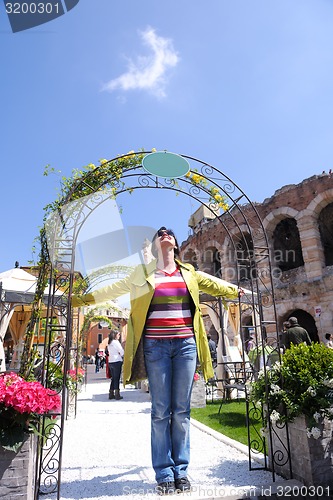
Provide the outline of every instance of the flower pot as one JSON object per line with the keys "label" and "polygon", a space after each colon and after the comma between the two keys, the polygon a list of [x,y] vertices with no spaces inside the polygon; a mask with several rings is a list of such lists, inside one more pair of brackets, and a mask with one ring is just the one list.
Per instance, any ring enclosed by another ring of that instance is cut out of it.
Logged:
{"label": "flower pot", "polygon": [[36,435],[27,435],[26,439],[18,452],[8,451],[0,446],[0,498],[13,500],[18,499],[33,500],[35,491],[36,452],[37,440]]}
{"label": "flower pot", "polygon": [[[333,440],[332,436],[333,424],[331,420],[325,418],[315,426],[320,430],[320,436],[317,440],[313,437],[308,437],[307,430],[309,426],[306,420],[305,416],[299,416],[292,422],[288,423],[288,429],[290,446],[292,473],[293,478],[300,481],[307,486],[320,486],[333,488]],[[282,460],[278,463],[279,457],[278,450],[282,450],[284,445],[287,449],[286,429],[285,425],[281,430],[277,425],[273,424],[274,433],[272,432],[273,455],[275,453],[275,461],[274,466],[276,473],[290,479],[289,465],[289,461]],[[272,455],[271,448],[269,445],[269,455],[270,465],[272,465]]]}
{"label": "flower pot", "polygon": [[194,380],[192,389],[191,402],[191,408],[198,408],[205,407],[206,405],[206,386],[204,381],[201,377],[198,380]]}

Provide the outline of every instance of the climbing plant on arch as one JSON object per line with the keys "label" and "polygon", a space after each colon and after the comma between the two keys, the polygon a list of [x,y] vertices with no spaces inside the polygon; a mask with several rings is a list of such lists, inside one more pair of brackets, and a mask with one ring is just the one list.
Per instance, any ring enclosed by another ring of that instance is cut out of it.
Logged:
{"label": "climbing plant on arch", "polygon": [[[48,283],[51,291],[48,298],[43,370],[44,383],[48,386],[48,364],[53,355],[54,337],[58,337],[62,355],[59,360],[66,375],[70,365],[71,357],[75,351],[77,361],[79,356],[77,339],[73,336],[78,320],[70,305],[70,299],[73,292],[86,291],[94,285],[91,275],[78,280],[75,271],[75,251],[78,234],[90,214],[108,198],[116,199],[120,194],[133,192],[140,189],[170,190],[189,197],[199,202],[216,215],[216,222],[224,232],[234,255],[235,281],[239,277],[238,269],[240,265],[238,256],[240,245],[246,253],[248,265],[252,272],[245,286],[251,292],[247,297],[247,309],[253,311],[254,329],[258,339],[263,342],[269,329],[276,334],[271,336],[271,347],[278,349],[277,326],[274,298],[274,291],[268,243],[265,231],[255,206],[246,195],[229,177],[214,166],[190,156],[178,155],[189,163],[189,170],[181,176],[173,177],[155,175],[143,166],[144,157],[155,154],[154,150],[128,153],[109,160],[101,160],[99,165],[90,164],[80,170],[74,170],[72,177],[62,178],[61,192],[57,199],[45,207],[44,225],[40,233],[39,284],[36,295],[30,323],[27,330],[21,365],[21,374],[28,376],[34,361],[33,338],[41,308],[45,288]],[[52,481],[44,463],[42,450],[39,462],[40,491],[60,491],[60,467],[52,472]],[[265,451],[264,438],[253,429],[254,435],[249,431],[249,463],[252,468],[252,454]],[[57,437],[58,446],[48,450],[48,460],[53,460],[61,448],[66,407],[64,403],[59,423]],[[60,308],[64,320],[62,325],[53,323],[54,310]],[[279,460],[289,460],[289,450],[279,450],[279,454],[271,454]],[[270,466],[274,474],[274,459]],[[261,413],[254,406],[253,412]],[[64,295],[56,294],[60,289]]]}

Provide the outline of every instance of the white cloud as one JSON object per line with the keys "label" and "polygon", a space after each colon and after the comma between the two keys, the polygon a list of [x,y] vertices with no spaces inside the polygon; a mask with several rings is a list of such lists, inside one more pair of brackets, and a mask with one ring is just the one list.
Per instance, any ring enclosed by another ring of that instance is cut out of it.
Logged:
{"label": "white cloud", "polygon": [[148,46],[151,52],[148,56],[138,56],[136,61],[129,60],[127,72],[110,81],[104,85],[102,90],[106,90],[111,92],[118,89],[125,91],[137,89],[147,90],[152,92],[159,97],[165,97],[166,75],[168,69],[176,66],[179,61],[179,57],[173,47],[172,40],[158,36],[152,28],[148,27],[146,30],[140,33],[143,43]]}

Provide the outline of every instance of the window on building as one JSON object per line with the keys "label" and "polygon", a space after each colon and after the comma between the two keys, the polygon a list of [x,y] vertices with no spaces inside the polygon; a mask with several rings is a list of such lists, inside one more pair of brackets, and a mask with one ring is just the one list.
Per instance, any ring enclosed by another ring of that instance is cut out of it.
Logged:
{"label": "window on building", "polygon": [[221,256],[219,251],[214,247],[210,247],[206,249],[205,250],[203,254],[203,271],[204,271],[215,276],[219,278],[222,278],[221,262]]}
{"label": "window on building", "polygon": [[274,259],[276,264],[282,272],[300,267],[304,265],[301,243],[298,229],[296,221],[294,218],[285,218],[278,223],[273,233]]}
{"label": "window on building", "polygon": [[318,222],[321,240],[324,253],[325,263],[326,266],[330,266],[333,265],[333,202],[324,207],[319,215]]}
{"label": "window on building", "polygon": [[103,339],[103,334],[99,333],[98,336],[98,344],[102,343]]}
{"label": "window on building", "polygon": [[251,237],[249,233],[238,236],[240,237],[235,240],[235,251],[238,270],[238,277],[239,281],[250,280],[256,277],[256,268],[254,259],[254,255],[253,242]]}

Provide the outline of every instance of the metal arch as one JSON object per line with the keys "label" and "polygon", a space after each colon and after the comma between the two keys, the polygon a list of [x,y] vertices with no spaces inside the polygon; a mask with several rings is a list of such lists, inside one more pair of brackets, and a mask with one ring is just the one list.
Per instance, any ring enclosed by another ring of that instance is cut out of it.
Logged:
{"label": "metal arch", "polygon": [[[112,195],[116,197],[125,192],[136,189],[163,189],[175,191],[195,199],[212,211],[217,207],[210,200],[210,189],[204,184],[195,184],[186,176],[176,180],[157,178],[142,171],[141,163],[127,169],[117,176],[103,172],[104,166],[99,166],[84,174],[73,186],[63,200],[57,211],[52,214],[44,226],[49,233],[49,260],[43,272],[49,272],[49,281],[52,292],[49,296],[46,324],[47,338],[44,351],[45,385],[49,385],[50,371],[50,360],[55,359],[54,352],[58,353],[59,365],[63,366],[64,376],[61,389],[63,400],[62,410],[58,422],[39,456],[38,483],[40,493],[56,492],[60,499],[62,447],[64,422],[69,413],[70,406],[66,384],[66,373],[74,356],[78,367],[81,354],[78,347],[78,337],[73,339],[73,326],[78,329],[77,320],[71,308],[64,306],[62,310],[65,323],[61,325],[53,323],[54,311],[58,304],[56,290],[61,289],[68,295],[69,301],[73,290],[75,267],[75,248],[79,231],[91,213],[107,199],[103,196],[109,183],[113,185]],[[200,171],[191,170],[221,192],[232,203],[227,211],[217,218],[227,235],[235,253],[235,264],[237,271],[239,266],[237,254],[237,238],[245,244],[251,266],[256,272],[248,284],[252,293],[252,306],[258,309],[259,323],[254,325],[256,332],[265,339],[265,326],[269,323],[275,325],[276,337],[273,343],[279,355],[279,344],[271,264],[267,236],[256,207],[239,187],[225,174],[213,166],[191,156],[180,155],[200,166]],[[251,455],[261,451],[266,453],[265,440],[258,433],[253,437],[249,429],[249,461],[251,469]],[[290,449],[276,450],[271,449],[271,459],[270,467],[275,480],[275,458],[290,462]],[[151,152],[147,151],[128,154],[113,158],[106,163],[109,164],[134,155],[144,155]],[[251,412],[262,419],[262,413],[253,405],[252,409],[248,405],[248,421]],[[52,345],[52,340],[57,332],[64,341]],[[260,272],[264,261],[269,281]],[[230,230],[228,220],[231,220],[237,234]],[[269,433],[275,432],[268,417]],[[249,234],[253,249],[248,244],[245,234]],[[254,304],[254,294],[260,297],[259,304]],[[76,198],[82,187],[84,196]],[[263,362],[266,367],[265,351],[263,351]],[[100,178],[101,182],[95,182]]]}

